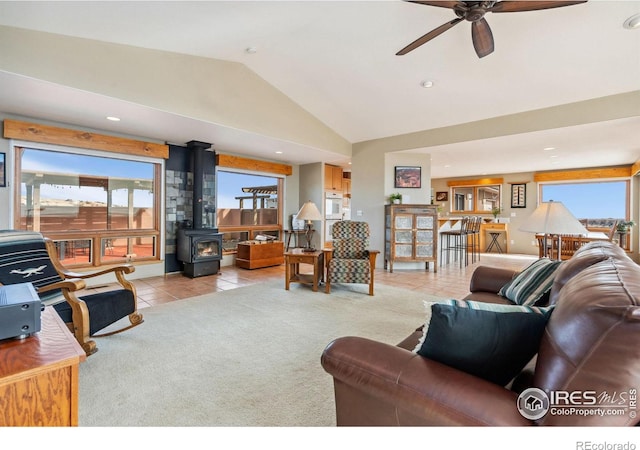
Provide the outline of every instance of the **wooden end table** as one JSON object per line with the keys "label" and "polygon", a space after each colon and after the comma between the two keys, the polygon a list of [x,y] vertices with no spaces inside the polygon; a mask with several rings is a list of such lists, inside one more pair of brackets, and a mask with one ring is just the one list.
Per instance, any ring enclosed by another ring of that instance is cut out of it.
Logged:
{"label": "wooden end table", "polygon": [[[314,292],[318,292],[318,286],[320,281],[324,281],[324,253],[321,249],[310,252],[306,252],[301,249],[293,249],[284,253],[286,270],[285,273],[285,289],[289,291],[290,283],[296,283],[311,284]],[[301,274],[298,266],[302,263],[313,265],[313,274]]]}
{"label": "wooden end table", "polygon": [[86,359],[85,353],[53,308],[49,305],[41,314],[41,331],[23,339],[8,339],[0,341],[0,397],[3,410],[0,416],[0,427],[11,426],[23,427],[28,426],[78,426],[79,363]]}

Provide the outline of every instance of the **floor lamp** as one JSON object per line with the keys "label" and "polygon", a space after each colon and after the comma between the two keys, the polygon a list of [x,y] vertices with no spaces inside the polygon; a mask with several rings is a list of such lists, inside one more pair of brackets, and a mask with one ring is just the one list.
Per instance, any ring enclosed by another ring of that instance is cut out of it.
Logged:
{"label": "floor lamp", "polygon": [[317,207],[311,200],[305,202],[296,215],[296,219],[300,220],[304,220],[306,223],[306,230],[305,234],[307,242],[306,246],[303,250],[303,252],[312,252],[316,250],[311,245],[311,241],[314,231],[312,227],[312,221],[322,220],[322,216]]}
{"label": "floor lamp", "polygon": [[585,235],[589,232],[561,202],[551,200],[548,202],[542,202],[525,222],[525,224],[519,227],[519,231],[531,232],[544,235],[543,240],[544,252],[546,257],[547,245],[547,235],[558,235],[558,240],[557,259],[561,260],[561,235]]}

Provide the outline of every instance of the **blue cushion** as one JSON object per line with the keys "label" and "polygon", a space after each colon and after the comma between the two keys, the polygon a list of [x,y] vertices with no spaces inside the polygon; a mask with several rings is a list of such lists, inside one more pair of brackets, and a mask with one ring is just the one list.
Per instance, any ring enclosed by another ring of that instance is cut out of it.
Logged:
{"label": "blue cushion", "polygon": [[414,350],[418,354],[503,386],[510,382],[524,367],[537,352],[549,316],[553,307],[542,307],[514,305],[501,305],[470,301],[448,300],[428,304],[428,312],[422,338]]}

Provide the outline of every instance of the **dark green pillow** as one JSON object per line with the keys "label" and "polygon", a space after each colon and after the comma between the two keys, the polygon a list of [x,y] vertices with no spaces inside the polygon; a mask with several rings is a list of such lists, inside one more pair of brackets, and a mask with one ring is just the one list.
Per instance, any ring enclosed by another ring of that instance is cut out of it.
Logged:
{"label": "dark green pillow", "polygon": [[449,300],[430,304],[431,314],[425,325],[423,336],[414,351],[418,354],[503,386],[507,384],[518,374],[537,352],[548,318],[553,307],[533,307],[517,305],[499,305],[468,301]]}

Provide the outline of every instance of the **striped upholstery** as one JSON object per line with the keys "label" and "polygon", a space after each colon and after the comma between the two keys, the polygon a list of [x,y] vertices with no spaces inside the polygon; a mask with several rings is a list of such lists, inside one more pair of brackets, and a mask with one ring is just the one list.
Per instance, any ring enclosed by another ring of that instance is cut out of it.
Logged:
{"label": "striped upholstery", "polygon": [[332,229],[333,243],[333,253],[327,264],[327,283],[356,283],[369,284],[371,281],[371,273],[372,269],[368,250],[370,233],[368,223],[364,222],[350,221],[339,221],[334,224]]}
{"label": "striped upholstery", "polygon": [[[31,282],[36,289],[61,281],[62,277],[58,274],[51,262],[42,235],[36,232],[22,231],[0,231],[0,284],[8,285]],[[39,295],[41,300],[44,304],[58,303],[65,300],[60,290],[56,290]]]}
{"label": "striped upholstery", "polygon": [[548,291],[552,288],[556,272],[562,261],[551,260],[548,258],[541,258],[536,261],[526,268],[501,288],[498,294],[504,297],[519,305],[532,305]]}

